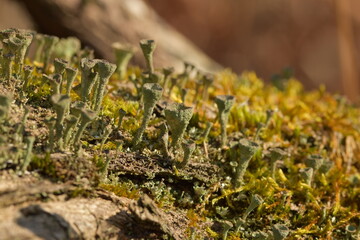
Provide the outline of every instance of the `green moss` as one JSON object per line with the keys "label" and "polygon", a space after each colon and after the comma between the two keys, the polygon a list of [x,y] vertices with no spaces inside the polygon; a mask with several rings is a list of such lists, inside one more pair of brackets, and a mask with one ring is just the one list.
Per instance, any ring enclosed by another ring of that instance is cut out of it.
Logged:
{"label": "green moss", "polygon": [[109,96],[105,96],[103,102],[103,107],[102,114],[111,118],[116,118],[118,117],[118,113],[121,108],[126,112],[132,116],[136,116],[137,112],[139,108],[139,102],[137,101],[124,101],[126,100],[120,98],[116,99],[113,98]]}
{"label": "green moss", "polygon": [[29,94],[27,95],[31,102],[39,103],[40,102],[47,100],[47,98],[51,95],[52,91],[52,87],[48,83],[44,83],[44,82],[41,77],[37,72],[30,82],[29,85],[28,89],[25,91]]}
{"label": "green moss", "polygon": [[88,189],[80,187],[77,188],[72,190],[67,193],[67,195],[69,199],[74,198],[80,198],[78,197],[88,198],[92,196],[93,195],[91,191]]}
{"label": "green moss", "polygon": [[102,147],[101,149],[101,144],[99,144],[95,146],[94,146],[93,150],[98,150],[102,149],[103,150],[116,150],[117,148],[117,146],[115,142],[113,142],[109,141],[105,143]]}
{"label": "green moss", "polygon": [[54,178],[58,178],[58,177],[55,164],[54,163],[50,158],[49,156],[40,157],[38,156],[33,156],[32,160],[30,164],[30,169],[39,170],[44,174],[49,177]]}
{"label": "green moss", "polygon": [[124,182],[110,184],[108,183],[100,183],[98,187],[111,192],[120,197],[126,197],[128,198],[137,200],[140,196],[141,195],[140,191],[136,188],[136,186],[132,184],[133,183],[129,181],[129,182],[124,181]]}

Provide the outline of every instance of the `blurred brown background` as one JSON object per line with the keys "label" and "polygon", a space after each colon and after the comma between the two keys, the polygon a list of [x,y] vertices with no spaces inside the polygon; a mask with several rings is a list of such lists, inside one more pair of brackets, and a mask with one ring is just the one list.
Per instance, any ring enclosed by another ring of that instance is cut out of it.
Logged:
{"label": "blurred brown background", "polygon": [[[359,53],[360,35],[359,27],[360,15],[355,14],[360,8],[360,1],[354,0],[273,0],[269,1],[259,0],[171,0],[144,0],[150,5],[169,23],[193,42],[212,58],[225,67],[229,67],[238,72],[245,70],[255,70],[258,75],[266,80],[286,67],[294,68],[295,76],[303,82],[307,88],[313,88],[321,84],[325,84],[328,90],[347,94],[351,99],[356,99],[359,94]],[[36,24],[32,22],[28,14],[15,1],[7,0],[0,0],[0,28],[13,27],[36,28]]]}

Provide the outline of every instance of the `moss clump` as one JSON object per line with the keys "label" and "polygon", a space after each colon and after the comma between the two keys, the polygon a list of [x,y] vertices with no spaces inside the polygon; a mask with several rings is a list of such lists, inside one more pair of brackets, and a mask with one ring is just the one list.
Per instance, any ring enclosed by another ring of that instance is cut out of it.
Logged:
{"label": "moss clump", "polygon": [[141,193],[131,182],[127,182],[123,181],[125,182],[115,183],[100,183],[98,187],[111,192],[112,192],[118,196],[122,197],[126,197],[128,198],[138,200],[141,194]]}

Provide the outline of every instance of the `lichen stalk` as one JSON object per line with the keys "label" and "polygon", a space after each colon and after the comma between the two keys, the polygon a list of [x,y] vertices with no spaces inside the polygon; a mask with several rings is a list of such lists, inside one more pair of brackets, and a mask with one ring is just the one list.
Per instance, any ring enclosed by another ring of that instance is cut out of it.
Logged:
{"label": "lichen stalk", "polygon": [[129,45],[124,44],[117,42],[112,44],[112,48],[113,48],[115,53],[116,63],[117,68],[116,71],[119,75],[120,79],[124,79],[126,75],[127,71],[127,67],[130,60],[133,56],[135,52],[135,48]]}
{"label": "lichen stalk", "polygon": [[44,64],[43,70],[47,71],[49,62],[50,62],[55,45],[59,40],[59,38],[55,36],[45,35],[43,35],[44,41],[42,56],[42,61]]}
{"label": "lichen stalk", "polygon": [[153,59],[153,54],[156,47],[155,41],[153,40],[148,40],[144,39],[140,41],[140,46],[142,50],[143,54],[145,58],[147,68],[149,73],[153,73],[154,72]]}
{"label": "lichen stalk", "polygon": [[217,104],[218,110],[218,116],[220,124],[221,130],[221,146],[224,147],[227,143],[227,135],[226,128],[228,121],[230,110],[235,101],[235,97],[230,95],[220,95],[215,98],[215,103]]}
{"label": "lichen stalk", "polygon": [[171,134],[172,139],[171,146],[172,149],[176,149],[178,147],[182,140],[185,133],[185,131],[192,117],[193,113],[193,109],[192,107],[188,107],[183,104],[175,103],[173,103],[168,106],[165,110],[165,117],[168,125],[169,125],[172,135]]}
{"label": "lichen stalk", "polygon": [[56,119],[55,128],[56,133],[55,134],[55,141],[56,139],[61,150],[63,147],[63,137],[64,129],[63,124],[67,114],[68,113],[71,100],[71,98],[67,95],[56,94],[51,97],[51,101],[55,110],[57,115]]}
{"label": "lichen stalk", "polygon": [[239,152],[236,154],[237,158],[237,165],[235,174],[233,180],[233,184],[235,188],[240,187],[243,183],[243,178],[244,176],[250,161],[253,156],[257,150],[259,146],[257,143],[248,140],[244,138],[239,141],[237,145],[234,146],[234,150]]}
{"label": "lichen stalk", "polygon": [[71,115],[69,116],[66,117],[68,118],[65,118],[66,127],[64,131],[63,138],[62,143],[63,141],[63,147],[65,150],[68,146],[71,138],[72,130],[74,130],[80,119],[80,117],[76,117]]}
{"label": "lichen stalk", "polygon": [[86,128],[90,122],[96,118],[97,114],[96,112],[89,109],[82,109],[81,112],[80,126],[79,127],[74,138],[74,141],[75,149],[79,150],[81,147],[80,140],[83,133]]}
{"label": "lichen stalk", "polygon": [[30,79],[31,79],[34,68],[31,66],[27,66],[29,65],[25,66],[24,67],[24,71],[23,69],[24,75],[24,80],[22,90],[23,93],[25,93],[28,87]]}
{"label": "lichen stalk", "polygon": [[257,207],[261,205],[263,203],[263,199],[258,194],[254,194],[253,196],[252,194],[250,205],[248,207],[245,211],[242,217],[243,220],[245,220],[250,213]]}
{"label": "lichen stalk", "polygon": [[35,141],[35,137],[34,136],[30,136],[26,138],[26,142],[27,146],[26,150],[25,159],[21,167],[21,172],[25,172],[31,161],[33,146],[33,145]]}
{"label": "lichen stalk", "polygon": [[196,145],[194,142],[190,142],[188,143],[184,143],[182,144],[182,148],[184,153],[183,160],[178,164],[178,168],[183,168],[188,164],[195,149]]}
{"label": "lichen stalk", "polygon": [[146,83],[145,85],[144,83],[142,94],[143,98],[143,102],[144,112],[142,122],[139,129],[138,129],[132,142],[133,146],[137,146],[140,142],[142,138],[142,136],[149,122],[153,112],[153,110],[157,101],[161,98],[162,94],[162,90],[163,90],[159,84],[155,83]]}
{"label": "lichen stalk", "polygon": [[76,77],[78,70],[76,68],[66,67],[65,71],[66,75],[66,95],[69,95],[70,97],[70,94],[72,86],[73,83],[76,78]]}
{"label": "lichen stalk", "polygon": [[122,126],[123,119],[127,113],[126,112],[123,108],[120,108],[118,112],[119,112],[118,126],[117,127],[119,131],[121,128],[121,124]]}
{"label": "lichen stalk", "polygon": [[94,85],[97,80],[97,72],[94,71],[95,64],[97,63],[97,60],[93,60],[85,58],[82,58],[81,61],[80,65],[81,73],[81,84],[80,93],[81,101],[88,103],[90,99],[90,97],[91,91]]}
{"label": "lichen stalk", "polygon": [[105,92],[106,86],[108,82],[109,79],[114,72],[116,68],[116,65],[110,63],[104,60],[100,61],[98,61],[95,66],[99,76],[99,84],[94,97],[95,100],[94,111],[98,112],[100,109]]}

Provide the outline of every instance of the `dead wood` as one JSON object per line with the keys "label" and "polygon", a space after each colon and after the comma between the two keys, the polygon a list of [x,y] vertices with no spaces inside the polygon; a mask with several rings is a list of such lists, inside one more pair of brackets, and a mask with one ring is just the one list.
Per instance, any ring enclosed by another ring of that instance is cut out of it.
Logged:
{"label": "dead wood", "polygon": [[115,195],[103,190],[91,190],[91,197],[78,196],[73,198],[69,198],[71,191],[76,192],[79,187],[69,184],[59,184],[36,178],[31,175],[20,177],[2,171],[0,177],[0,240],[15,239],[127,239],[160,239],[163,234],[175,237],[175,239],[184,239],[185,230],[188,223],[184,214],[171,211],[164,213],[151,201],[152,212],[148,212],[147,216],[155,223],[161,223],[149,229],[140,222],[136,220],[138,217],[133,209],[139,209],[140,205],[133,200]]}
{"label": "dead wood", "polygon": [[[78,37],[84,44],[93,47],[99,57],[113,60],[113,56],[111,48],[111,44],[116,41],[132,43],[137,46],[140,39],[154,39],[157,43],[157,49],[154,56],[156,67],[171,66],[181,69],[183,60],[194,63],[202,70],[212,72],[219,69],[219,65],[212,60],[185,38],[165,22],[145,3],[141,0],[95,0],[91,1],[75,0],[18,0],[25,5],[41,32],[64,37],[72,35]],[[140,51],[138,51],[133,62],[139,65],[143,65],[144,61]]]}

